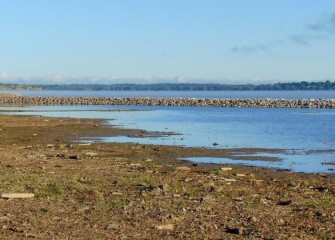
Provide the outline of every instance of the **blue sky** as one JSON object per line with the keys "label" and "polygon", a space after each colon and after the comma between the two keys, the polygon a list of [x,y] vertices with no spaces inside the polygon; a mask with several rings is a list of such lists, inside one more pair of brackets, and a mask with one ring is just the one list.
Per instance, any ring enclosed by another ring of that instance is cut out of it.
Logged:
{"label": "blue sky", "polygon": [[335,80],[335,0],[157,0],[0,0],[0,82],[33,83],[109,83],[132,82],[140,83],[173,82],[259,83],[263,82],[312,81]]}

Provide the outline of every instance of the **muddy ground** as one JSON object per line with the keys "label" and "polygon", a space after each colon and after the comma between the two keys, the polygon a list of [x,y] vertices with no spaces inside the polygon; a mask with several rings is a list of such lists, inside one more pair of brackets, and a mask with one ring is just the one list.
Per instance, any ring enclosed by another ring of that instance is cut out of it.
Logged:
{"label": "muddy ground", "polygon": [[57,118],[0,115],[0,194],[9,193],[33,193],[35,197],[26,199],[0,199],[0,239],[22,239],[26,238],[49,239],[335,239],[335,176],[330,174],[307,174],[284,172],[253,167],[218,165],[199,165],[176,159],[181,157],[202,156],[228,156],[234,152],[256,152],[260,149],[229,149],[225,150],[111,143],[101,143],[85,144],[78,141],[83,137],[93,137],[117,135],[147,134],[143,131],[112,128],[106,125],[104,120]]}

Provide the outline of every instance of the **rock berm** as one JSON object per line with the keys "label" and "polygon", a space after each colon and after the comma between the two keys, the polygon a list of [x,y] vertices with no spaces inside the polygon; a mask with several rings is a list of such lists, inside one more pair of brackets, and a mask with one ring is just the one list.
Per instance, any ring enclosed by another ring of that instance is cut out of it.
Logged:
{"label": "rock berm", "polygon": [[63,97],[29,96],[25,96],[18,94],[9,94],[5,93],[0,95],[0,104],[3,105],[129,105],[152,106],[193,106],[216,107],[244,107],[267,108],[326,108],[331,109],[335,108],[335,99],[274,99],[270,98],[262,99],[234,99],[212,98],[161,98],[139,97],[120,98],[116,97]]}

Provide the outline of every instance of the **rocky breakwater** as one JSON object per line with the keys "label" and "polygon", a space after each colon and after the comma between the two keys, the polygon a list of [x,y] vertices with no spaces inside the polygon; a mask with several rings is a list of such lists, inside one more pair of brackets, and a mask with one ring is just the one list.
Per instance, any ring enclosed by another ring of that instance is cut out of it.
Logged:
{"label": "rocky breakwater", "polygon": [[17,94],[0,94],[0,104],[3,105],[130,105],[153,106],[193,106],[216,107],[246,107],[269,108],[322,108],[335,109],[335,99],[273,99],[269,98],[265,99],[220,99],[216,98],[212,99],[204,98],[149,98],[141,97],[119,98],[97,97],[49,97],[29,96],[25,96]]}

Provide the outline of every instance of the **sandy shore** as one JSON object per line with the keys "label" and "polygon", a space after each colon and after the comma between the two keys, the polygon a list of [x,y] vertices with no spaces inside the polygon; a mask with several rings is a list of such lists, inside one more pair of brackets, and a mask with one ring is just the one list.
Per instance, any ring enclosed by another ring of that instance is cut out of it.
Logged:
{"label": "sandy shore", "polygon": [[2,239],[40,238],[45,239],[331,239],[335,237],[335,176],[330,174],[301,174],[251,167],[215,165],[200,165],[178,160],[178,158],[197,156],[228,156],[234,152],[277,151],[254,149],[209,149],[110,143],[83,144],[77,141],[84,137],[93,137],[117,135],[147,134],[138,130],[117,129],[106,125],[104,120],[57,118],[0,115],[0,193],[32,193],[35,197],[20,199],[0,198],[0,235]]}

